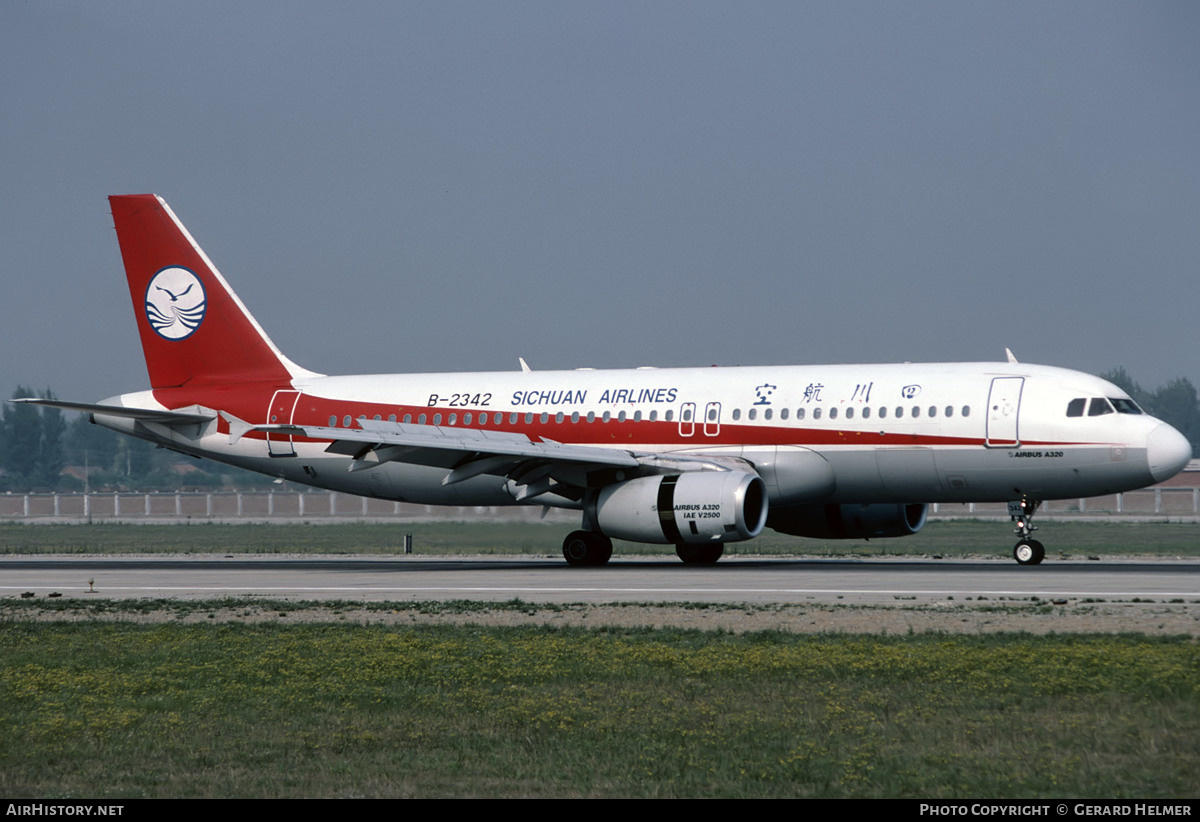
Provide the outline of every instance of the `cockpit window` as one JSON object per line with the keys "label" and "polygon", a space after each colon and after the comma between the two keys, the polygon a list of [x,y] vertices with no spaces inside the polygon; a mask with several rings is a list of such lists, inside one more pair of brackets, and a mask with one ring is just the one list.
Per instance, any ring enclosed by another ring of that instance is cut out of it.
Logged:
{"label": "cockpit window", "polygon": [[1142,414],[1143,412],[1137,404],[1132,399],[1116,398],[1108,398],[1116,409],[1118,413],[1129,414]]}
{"label": "cockpit window", "polygon": [[1068,405],[1066,415],[1069,417],[1079,417],[1083,416],[1086,404],[1086,398],[1077,398],[1070,401]]}
{"label": "cockpit window", "polygon": [[1088,413],[1089,416],[1098,416],[1115,412],[1113,408],[1105,398],[1092,398],[1090,402]]}

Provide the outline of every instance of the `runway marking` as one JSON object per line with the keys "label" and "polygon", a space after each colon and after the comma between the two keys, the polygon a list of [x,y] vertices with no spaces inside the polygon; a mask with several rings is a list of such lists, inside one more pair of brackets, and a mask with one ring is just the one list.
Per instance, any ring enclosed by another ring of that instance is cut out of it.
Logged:
{"label": "runway marking", "polygon": [[[935,589],[923,590],[904,589],[782,588],[626,588],[622,587],[492,586],[432,586],[376,587],[368,584],[356,586],[104,586],[90,593],[127,591],[132,592],[242,592],[251,593],[314,592],[407,593],[455,592],[474,593],[517,593],[594,594],[598,593],[679,595],[718,594],[766,594],[821,595],[838,594],[861,595],[929,596],[970,594],[974,596],[1078,597],[1200,597],[1200,591],[1104,591]],[[53,588],[66,586],[40,585],[0,586],[0,590],[23,591],[33,588]]]}

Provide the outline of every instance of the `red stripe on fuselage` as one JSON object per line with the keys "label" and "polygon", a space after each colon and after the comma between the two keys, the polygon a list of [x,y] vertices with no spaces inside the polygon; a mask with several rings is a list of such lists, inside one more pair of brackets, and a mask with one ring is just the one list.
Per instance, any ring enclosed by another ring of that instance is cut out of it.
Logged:
{"label": "red stripe on fuselage", "polygon": [[[400,405],[332,399],[301,393],[291,420],[276,420],[277,423],[327,427],[344,427],[346,417],[350,417],[352,428],[357,418],[403,421],[406,414],[414,425],[422,414],[431,426],[435,415],[442,417],[438,427],[516,432],[534,438],[581,445],[601,445],[635,448],[643,446],[690,448],[721,446],[797,445],[802,446],[902,446],[906,445],[985,446],[983,437],[935,434],[883,429],[860,430],[843,427],[824,428],[810,425],[754,425],[722,422],[713,434],[705,434],[705,422],[684,423],[660,420],[620,421],[614,416],[607,423],[598,415],[589,423],[583,410],[577,423],[571,421],[571,413],[564,412],[562,422],[556,422],[556,414],[547,413],[547,422],[541,422],[541,412],[435,406]],[[273,383],[233,383],[201,389],[177,388],[154,390],[154,397],[167,408],[178,409],[197,404],[222,410],[253,424],[264,424],[272,398],[278,390],[290,390],[292,386]],[[1093,445],[1098,443],[1023,440],[1021,446]],[[227,434],[229,425],[220,419],[218,430]],[[246,436],[261,440],[266,436],[256,431]],[[487,416],[487,424],[479,424],[480,414]],[[473,417],[470,425],[463,422],[467,413]],[[681,429],[694,431],[690,436],[681,435]],[[501,415],[501,424],[494,423],[496,413]],[[526,414],[532,414],[532,422],[525,423]],[[926,428],[930,422],[914,423]],[[515,412],[518,421],[509,422]]]}

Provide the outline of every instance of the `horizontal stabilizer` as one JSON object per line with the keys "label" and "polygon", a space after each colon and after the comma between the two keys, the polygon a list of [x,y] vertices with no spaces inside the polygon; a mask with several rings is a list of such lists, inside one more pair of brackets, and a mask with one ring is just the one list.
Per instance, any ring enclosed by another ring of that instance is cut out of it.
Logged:
{"label": "horizontal stabilizer", "polygon": [[98,415],[133,419],[145,422],[154,422],[166,425],[188,425],[205,423],[216,419],[216,413],[204,411],[188,412],[174,411],[162,409],[149,409],[34,398],[21,398],[9,400],[14,403],[38,405]]}

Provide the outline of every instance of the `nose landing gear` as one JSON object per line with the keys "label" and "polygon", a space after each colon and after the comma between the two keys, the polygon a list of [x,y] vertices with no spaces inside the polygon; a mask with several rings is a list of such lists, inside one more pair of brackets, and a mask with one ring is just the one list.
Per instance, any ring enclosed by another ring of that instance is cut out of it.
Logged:
{"label": "nose landing gear", "polygon": [[1037,530],[1037,526],[1032,525],[1032,519],[1042,500],[1023,499],[1008,502],[1008,511],[1012,519],[1016,524],[1015,533],[1020,537],[1014,548],[1013,554],[1017,562],[1022,565],[1036,565],[1041,563],[1045,556],[1045,549],[1041,542],[1032,538],[1032,532]]}

